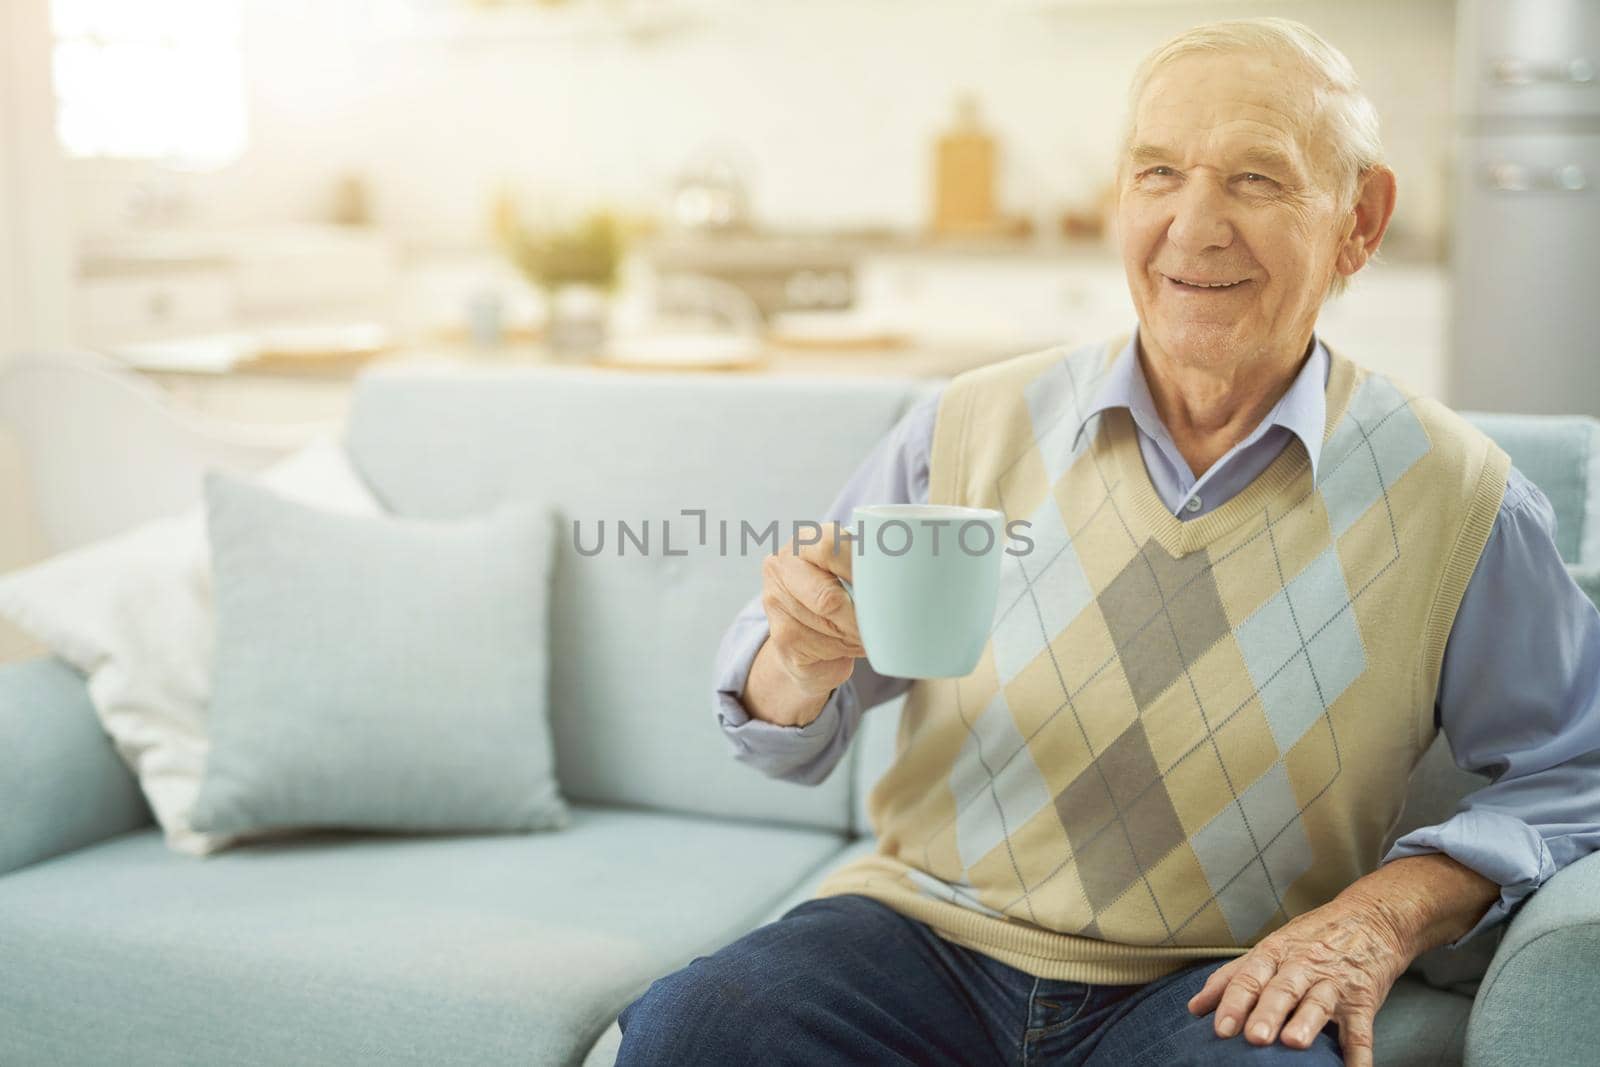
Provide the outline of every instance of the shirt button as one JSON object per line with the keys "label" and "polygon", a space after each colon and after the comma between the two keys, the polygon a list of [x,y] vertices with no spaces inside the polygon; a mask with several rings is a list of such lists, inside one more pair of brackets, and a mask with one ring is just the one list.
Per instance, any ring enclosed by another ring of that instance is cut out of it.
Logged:
{"label": "shirt button", "polygon": [[1202,498],[1195,496],[1189,499],[1184,505],[1184,510],[1190,513],[1197,513],[1203,506]]}

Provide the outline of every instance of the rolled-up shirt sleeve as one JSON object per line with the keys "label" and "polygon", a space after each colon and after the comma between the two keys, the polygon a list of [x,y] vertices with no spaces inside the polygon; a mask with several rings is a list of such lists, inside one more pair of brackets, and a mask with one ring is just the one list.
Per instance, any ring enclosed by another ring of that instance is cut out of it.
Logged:
{"label": "rolled-up shirt sleeve", "polygon": [[[770,630],[758,594],[742,609],[724,635],[716,657],[713,703],[718,722],[737,759],[774,778],[805,784],[820,784],[842,758],[866,710],[893,698],[909,688],[909,680],[878,675],[865,658],[857,660],[851,676],[831,693],[818,717],[803,726],[783,726],[750,717],[741,697],[752,665]],[[820,521],[848,524],[852,510],[860,505],[927,503],[929,453],[939,397],[936,393],[909,410],[854,473]]]}
{"label": "rolled-up shirt sleeve", "polygon": [[1458,944],[1499,923],[1558,870],[1600,847],[1600,613],[1571,577],[1554,542],[1555,518],[1545,496],[1513,467],[1500,512],[1460,605],[1444,656],[1436,712],[1458,766],[1488,776],[1491,783],[1465,797],[1456,813],[1442,824],[1418,829],[1398,839],[1382,862],[1428,852],[1444,853],[1502,887],[1499,899]]}

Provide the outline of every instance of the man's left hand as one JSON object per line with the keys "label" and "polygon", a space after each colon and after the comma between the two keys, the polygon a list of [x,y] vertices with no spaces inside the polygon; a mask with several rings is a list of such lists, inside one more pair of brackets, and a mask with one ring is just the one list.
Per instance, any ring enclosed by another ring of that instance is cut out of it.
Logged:
{"label": "man's left hand", "polygon": [[1348,892],[1320,908],[1300,915],[1258,943],[1248,953],[1216,970],[1187,1006],[1195,1016],[1215,1011],[1214,1029],[1220,1038],[1230,1038],[1242,1032],[1251,1045],[1268,1045],[1281,1038],[1288,1047],[1307,1048],[1330,1020],[1337,1022],[1346,1064],[1350,1067],[1371,1067],[1375,1017],[1394,983],[1418,953],[1376,904]]}

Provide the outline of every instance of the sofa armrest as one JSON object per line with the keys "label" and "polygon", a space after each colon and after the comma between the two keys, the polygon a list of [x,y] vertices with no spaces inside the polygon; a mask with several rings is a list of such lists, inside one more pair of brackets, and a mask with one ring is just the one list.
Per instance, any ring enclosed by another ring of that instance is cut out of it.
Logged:
{"label": "sofa armrest", "polygon": [[1592,854],[1564,869],[1532,895],[1513,920],[1483,980],[1472,1011],[1467,1034],[1466,1063],[1470,1065],[1511,1064],[1532,1065],[1592,1062],[1600,1043],[1600,972],[1594,965],[1600,958],[1600,853]]}
{"label": "sofa armrest", "polygon": [[0,667],[0,753],[4,754],[4,769],[0,776],[0,875],[149,823],[152,818],[133,775],[119,758],[95,715],[83,676],[57,658],[45,657]]}

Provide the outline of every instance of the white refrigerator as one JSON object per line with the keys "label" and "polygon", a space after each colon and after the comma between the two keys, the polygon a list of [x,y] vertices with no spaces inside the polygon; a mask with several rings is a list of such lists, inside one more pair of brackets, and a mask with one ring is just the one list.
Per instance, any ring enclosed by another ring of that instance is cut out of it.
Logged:
{"label": "white refrigerator", "polygon": [[1459,0],[1456,98],[1459,115],[1452,260],[1454,283],[1447,387],[1453,405],[1465,409],[1600,415],[1600,0]]}

